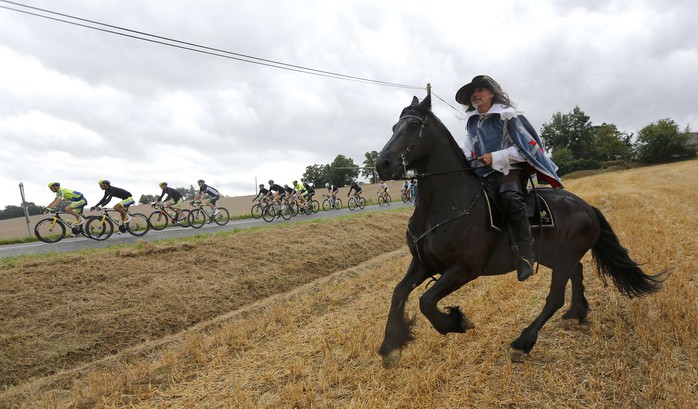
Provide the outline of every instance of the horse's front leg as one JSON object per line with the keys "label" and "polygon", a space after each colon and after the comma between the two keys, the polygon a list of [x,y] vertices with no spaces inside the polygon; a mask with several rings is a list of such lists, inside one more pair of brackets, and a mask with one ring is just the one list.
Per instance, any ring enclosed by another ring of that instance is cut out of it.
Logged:
{"label": "horse's front leg", "polygon": [[411,291],[423,282],[428,276],[418,260],[413,258],[408,269],[406,274],[394,289],[392,297],[391,304],[386,325],[384,338],[378,352],[382,357],[382,363],[385,368],[392,368],[400,361],[402,348],[414,338],[411,329],[414,323],[414,319],[410,320],[405,315],[405,305]]}
{"label": "horse's front leg", "polygon": [[446,307],[446,313],[440,311],[437,306],[439,301],[448,295],[455,291],[475,277],[465,273],[460,270],[450,270],[442,274],[435,284],[420,297],[420,310],[429,320],[437,331],[442,334],[453,332],[463,333],[468,329],[473,328],[473,326],[462,313],[458,306]]}

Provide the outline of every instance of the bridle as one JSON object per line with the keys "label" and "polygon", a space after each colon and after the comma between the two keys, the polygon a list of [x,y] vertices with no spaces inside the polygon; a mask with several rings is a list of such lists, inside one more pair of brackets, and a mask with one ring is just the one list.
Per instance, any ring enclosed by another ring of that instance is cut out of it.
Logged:
{"label": "bridle", "polygon": [[419,132],[415,134],[415,135],[410,143],[406,148],[404,152],[400,154],[403,170],[403,177],[406,177],[407,173],[407,167],[409,163],[407,160],[407,155],[413,147],[417,145],[422,136],[425,126],[427,122],[428,116],[422,117],[412,114],[405,114],[399,118],[398,122],[396,125],[406,119],[417,119],[421,124]]}

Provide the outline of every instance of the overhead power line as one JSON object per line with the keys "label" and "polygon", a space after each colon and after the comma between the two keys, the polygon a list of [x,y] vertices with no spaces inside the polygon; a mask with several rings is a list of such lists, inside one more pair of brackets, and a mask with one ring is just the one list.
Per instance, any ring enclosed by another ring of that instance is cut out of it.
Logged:
{"label": "overhead power line", "polygon": [[0,2],[30,10],[24,10],[6,6],[0,6],[0,8],[38,17],[103,32],[139,40],[200,53],[249,63],[312,75],[337,79],[398,88],[415,89],[424,89],[424,87],[388,82],[305,67],[257,57],[170,38],[87,19],[6,0],[0,0]]}

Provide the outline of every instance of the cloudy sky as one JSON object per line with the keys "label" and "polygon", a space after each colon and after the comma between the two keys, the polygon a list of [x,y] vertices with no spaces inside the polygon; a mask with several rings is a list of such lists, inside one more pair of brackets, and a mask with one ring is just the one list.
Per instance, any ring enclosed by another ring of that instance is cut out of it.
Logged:
{"label": "cloudy sky", "polygon": [[[57,180],[66,187],[83,192],[92,205],[102,197],[97,181],[104,178],[135,195],[159,193],[158,182],[187,187],[202,178],[226,195],[254,194],[255,184],[272,178],[284,184],[301,177],[307,165],[329,163],[340,153],[361,164],[366,152],[382,149],[401,110],[415,95],[423,99],[425,90],[394,87],[330,78],[233,60],[80,27],[6,9],[11,8],[75,22],[79,21],[1,1],[0,17],[0,207],[21,203],[18,184],[24,183],[27,200],[44,205],[54,198],[46,183]],[[432,84],[433,92],[449,104],[435,98],[433,109],[460,142],[464,126],[453,97],[457,89],[479,73],[493,75],[538,130],[558,112],[569,113],[577,105],[590,116],[593,124],[614,123],[623,132],[633,133],[658,119],[671,118],[682,128],[698,129],[698,36],[695,26],[698,1],[599,1],[515,0],[491,2],[411,1],[256,0],[252,1],[196,0],[63,0],[59,1],[17,0],[17,3],[150,34],[301,67],[415,87]]]}

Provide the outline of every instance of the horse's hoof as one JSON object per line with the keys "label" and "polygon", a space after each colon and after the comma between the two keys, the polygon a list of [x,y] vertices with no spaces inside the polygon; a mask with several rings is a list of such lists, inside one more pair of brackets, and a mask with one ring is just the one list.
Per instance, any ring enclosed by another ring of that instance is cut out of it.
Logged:
{"label": "horse's hoof", "polygon": [[391,351],[387,354],[382,357],[382,364],[385,369],[390,369],[395,367],[399,362],[401,358],[401,349],[396,349]]}
{"label": "horse's hoof", "polygon": [[510,358],[512,363],[522,363],[528,358],[529,354],[521,349],[510,347],[509,352]]}

